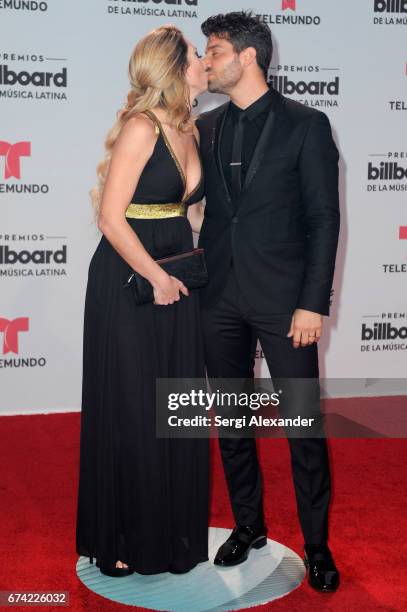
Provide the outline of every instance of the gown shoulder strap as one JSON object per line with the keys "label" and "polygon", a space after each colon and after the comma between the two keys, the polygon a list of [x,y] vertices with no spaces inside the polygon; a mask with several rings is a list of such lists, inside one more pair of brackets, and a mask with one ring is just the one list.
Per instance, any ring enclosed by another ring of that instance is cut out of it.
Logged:
{"label": "gown shoulder strap", "polygon": [[161,123],[153,112],[149,110],[147,110],[143,111],[143,115],[144,114],[150,118],[153,122],[155,126],[155,132],[157,135],[160,134],[161,130]]}

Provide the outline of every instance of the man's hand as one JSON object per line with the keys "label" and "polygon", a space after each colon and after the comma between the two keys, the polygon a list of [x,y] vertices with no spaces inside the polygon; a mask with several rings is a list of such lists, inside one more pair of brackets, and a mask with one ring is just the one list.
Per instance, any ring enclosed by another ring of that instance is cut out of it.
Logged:
{"label": "man's hand", "polygon": [[292,337],[294,349],[300,346],[304,347],[312,344],[320,339],[322,332],[323,319],[321,314],[306,310],[300,309],[296,309],[293,314],[289,333],[288,332],[287,337]]}

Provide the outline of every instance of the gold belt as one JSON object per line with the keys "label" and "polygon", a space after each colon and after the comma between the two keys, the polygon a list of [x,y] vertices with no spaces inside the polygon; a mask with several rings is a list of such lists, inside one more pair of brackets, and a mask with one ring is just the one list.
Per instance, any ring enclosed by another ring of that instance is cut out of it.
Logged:
{"label": "gold belt", "polygon": [[184,202],[179,203],[148,204],[143,204],[131,203],[126,210],[125,215],[127,218],[144,219],[150,219],[167,218],[181,216],[186,216],[186,208]]}

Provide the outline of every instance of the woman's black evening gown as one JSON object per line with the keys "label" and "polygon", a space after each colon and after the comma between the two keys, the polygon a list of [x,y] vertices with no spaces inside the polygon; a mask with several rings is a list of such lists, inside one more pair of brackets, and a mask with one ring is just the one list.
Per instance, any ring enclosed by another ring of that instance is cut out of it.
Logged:
{"label": "woman's black evening gown", "polygon": [[[114,567],[119,559],[143,575],[168,571],[183,572],[208,559],[208,439],[159,439],[155,432],[155,381],[157,377],[203,378],[205,374],[198,294],[194,290],[173,304],[136,306],[130,291],[123,287],[131,272],[129,266],[103,235],[90,263],[85,308],[79,483],[76,536],[76,548],[79,555],[96,557],[99,565]],[[157,140],[154,150],[141,175],[132,202],[137,204],[196,203],[203,197],[203,177],[192,193],[184,197],[185,176],[160,123],[153,113],[147,113],[156,125]],[[128,222],[154,259],[193,249],[192,231],[186,215],[167,218],[127,218]]]}

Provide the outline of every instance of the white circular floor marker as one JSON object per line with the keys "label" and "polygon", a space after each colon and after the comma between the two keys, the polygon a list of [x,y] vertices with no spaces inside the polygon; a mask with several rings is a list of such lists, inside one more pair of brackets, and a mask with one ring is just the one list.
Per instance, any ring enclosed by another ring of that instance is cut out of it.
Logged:
{"label": "white circular floor marker", "polygon": [[258,550],[252,549],[246,562],[233,567],[224,568],[213,565],[213,559],[219,547],[230,535],[231,530],[210,527],[209,532],[209,561],[200,564],[188,573],[178,575],[167,573],[146,576],[135,573],[127,577],[115,578],[103,575],[95,564],[90,564],[88,557],[80,557],[77,563],[77,575],[85,586],[97,594],[115,602],[169,612],[225,612],[229,610],[237,610],[270,602],[291,592],[300,585],[305,575],[305,567],[300,557],[282,544],[269,539],[266,546]]}

